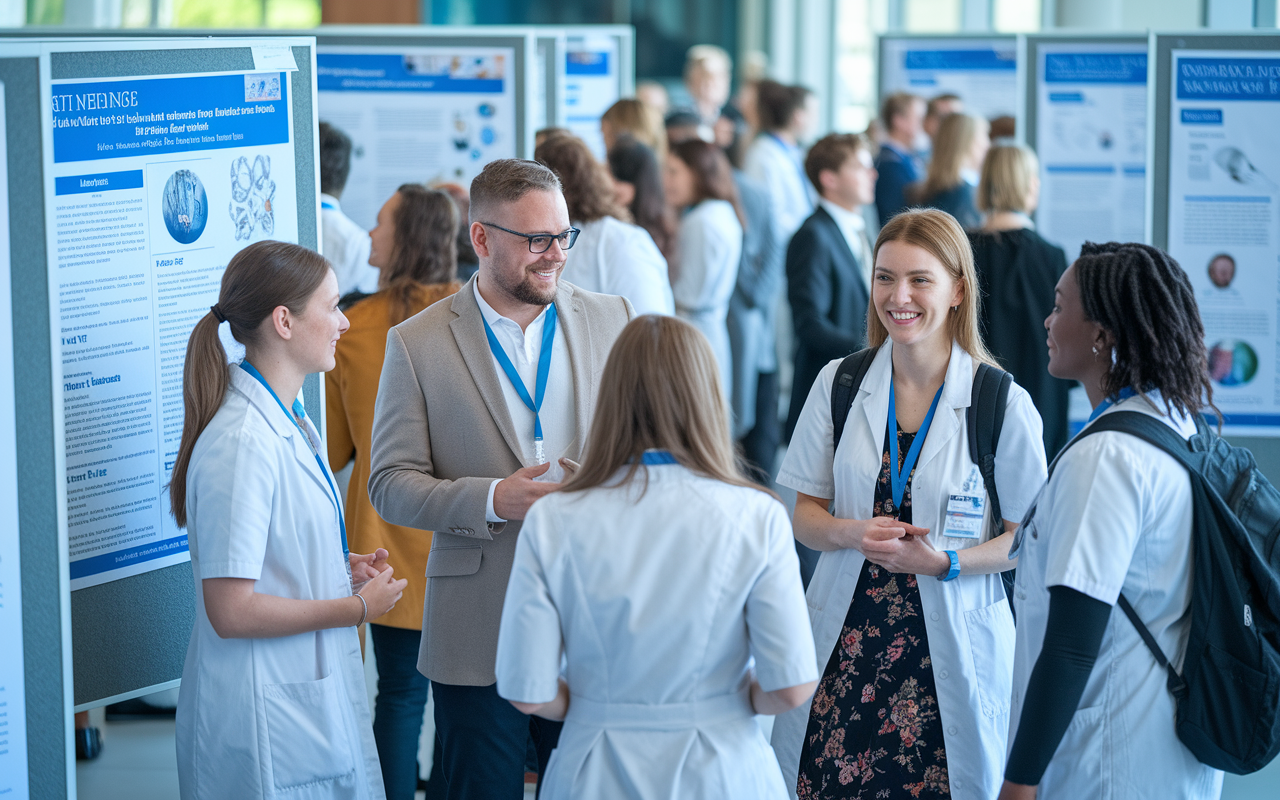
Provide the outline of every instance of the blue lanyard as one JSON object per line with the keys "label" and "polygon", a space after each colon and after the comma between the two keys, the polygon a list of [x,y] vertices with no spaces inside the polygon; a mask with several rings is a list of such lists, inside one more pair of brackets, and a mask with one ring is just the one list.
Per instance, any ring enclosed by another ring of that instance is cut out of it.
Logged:
{"label": "blue lanyard", "polygon": [[543,432],[540,420],[540,411],[544,398],[554,344],[554,338],[557,322],[557,312],[554,303],[548,306],[544,324],[541,349],[536,377],[535,397],[531,398],[527,388],[512,362],[503,349],[487,320],[482,316],[486,334],[491,351],[514,387],[518,395],[527,408],[534,413],[534,430],[535,460],[540,464],[546,462],[543,444]]}
{"label": "blue lanyard", "polygon": [[890,451],[891,461],[889,465],[895,515],[900,513],[905,491],[905,484],[914,468],[931,424],[945,384],[940,386],[924,419],[899,469],[899,456],[895,394],[891,377],[889,399],[889,416],[887,436],[890,441]]}
{"label": "blue lanyard", "polygon": [[1136,396],[1137,392],[1130,387],[1125,387],[1115,396],[1104,399],[1092,412],[1086,424],[1091,423],[1117,402],[1126,399]]}
{"label": "blue lanyard", "polygon": [[328,210],[337,210],[337,206],[327,201],[321,201],[321,208]]}
{"label": "blue lanyard", "polygon": [[813,204],[808,192],[809,182],[799,155],[799,148],[790,144],[774,133],[768,133],[769,136],[774,139],[789,157],[793,164],[796,168],[799,175],[802,192],[808,207],[811,209]]}
{"label": "blue lanyard", "polygon": [[306,417],[305,410],[299,401],[295,399],[293,405],[293,415],[289,412],[271,387],[259,371],[246,360],[241,362],[240,367],[258,381],[267,390],[283,412],[298,429],[312,451],[321,472],[325,477],[334,499],[335,510],[337,508],[344,557],[349,555],[345,523],[341,510],[341,505],[333,482],[319,455],[306,432],[299,423],[297,418]]}
{"label": "blue lanyard", "polygon": [[663,450],[656,450],[652,451],[648,451],[642,454],[642,463],[646,465],[659,465],[678,464],[677,460],[669,451]]}

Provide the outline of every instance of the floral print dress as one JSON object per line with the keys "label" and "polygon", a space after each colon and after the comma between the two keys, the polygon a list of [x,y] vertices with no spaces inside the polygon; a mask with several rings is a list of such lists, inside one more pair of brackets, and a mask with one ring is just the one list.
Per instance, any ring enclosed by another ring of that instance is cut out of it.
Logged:
{"label": "floral print dress", "polygon": [[[910,798],[945,798],[950,796],[942,726],[916,575],[893,573],[866,560],[863,567],[843,628],[814,696],[801,756],[797,788],[798,800]],[[890,452],[887,439],[875,491],[873,515],[893,517],[911,523],[910,475],[901,507],[895,515],[890,478]],[[908,452],[915,435],[897,429],[899,458]]]}

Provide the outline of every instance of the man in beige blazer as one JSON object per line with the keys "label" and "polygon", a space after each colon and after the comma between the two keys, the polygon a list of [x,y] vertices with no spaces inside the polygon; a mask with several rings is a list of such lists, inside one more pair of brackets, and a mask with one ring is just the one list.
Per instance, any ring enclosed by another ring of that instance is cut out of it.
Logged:
{"label": "man in beige blazer", "polygon": [[496,693],[495,658],[503,601],[522,519],[533,501],[556,488],[547,470],[578,459],[593,415],[598,379],[615,338],[635,313],[624,298],[586,292],[558,279],[575,237],[556,175],[538,163],[513,159],[491,162],[471,184],[470,237],[480,260],[479,273],[457,293],[390,330],[376,405],[371,450],[370,497],[380,516],[395,524],[436,531],[426,568],[427,586],[418,668],[434,685],[435,717],[450,800],[522,799],[526,747],[532,735],[543,768],[559,734],[559,724],[521,714]]}

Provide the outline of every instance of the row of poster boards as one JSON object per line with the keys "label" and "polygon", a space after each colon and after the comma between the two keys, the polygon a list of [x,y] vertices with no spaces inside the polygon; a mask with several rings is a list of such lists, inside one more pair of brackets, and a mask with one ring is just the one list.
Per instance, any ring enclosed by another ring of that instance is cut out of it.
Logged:
{"label": "row of poster boards", "polygon": [[[1059,34],[985,37],[883,37],[880,44],[881,95],[906,90],[928,98],[950,91],[964,98],[969,110],[987,117],[1016,116],[1019,139],[1038,153],[1041,171],[1040,203],[1034,219],[1039,233],[1075,258],[1085,241],[1142,241],[1167,250],[1184,268],[1193,284],[1206,332],[1215,405],[1225,414],[1225,432],[1244,437],[1280,437],[1280,153],[1273,134],[1280,124],[1280,33],[1205,34],[1109,35]],[[1072,424],[1079,427],[1088,415],[1087,403],[1073,402]]]}

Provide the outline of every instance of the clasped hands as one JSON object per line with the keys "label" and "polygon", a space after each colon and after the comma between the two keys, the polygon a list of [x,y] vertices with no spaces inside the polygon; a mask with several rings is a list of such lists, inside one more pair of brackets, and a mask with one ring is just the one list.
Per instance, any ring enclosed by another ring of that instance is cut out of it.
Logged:
{"label": "clasped hands", "polygon": [[934,576],[946,574],[950,567],[950,560],[946,554],[935,549],[926,539],[929,529],[916,526],[883,515],[872,519],[849,521],[857,526],[854,533],[858,540],[856,547],[870,561],[892,572]]}

